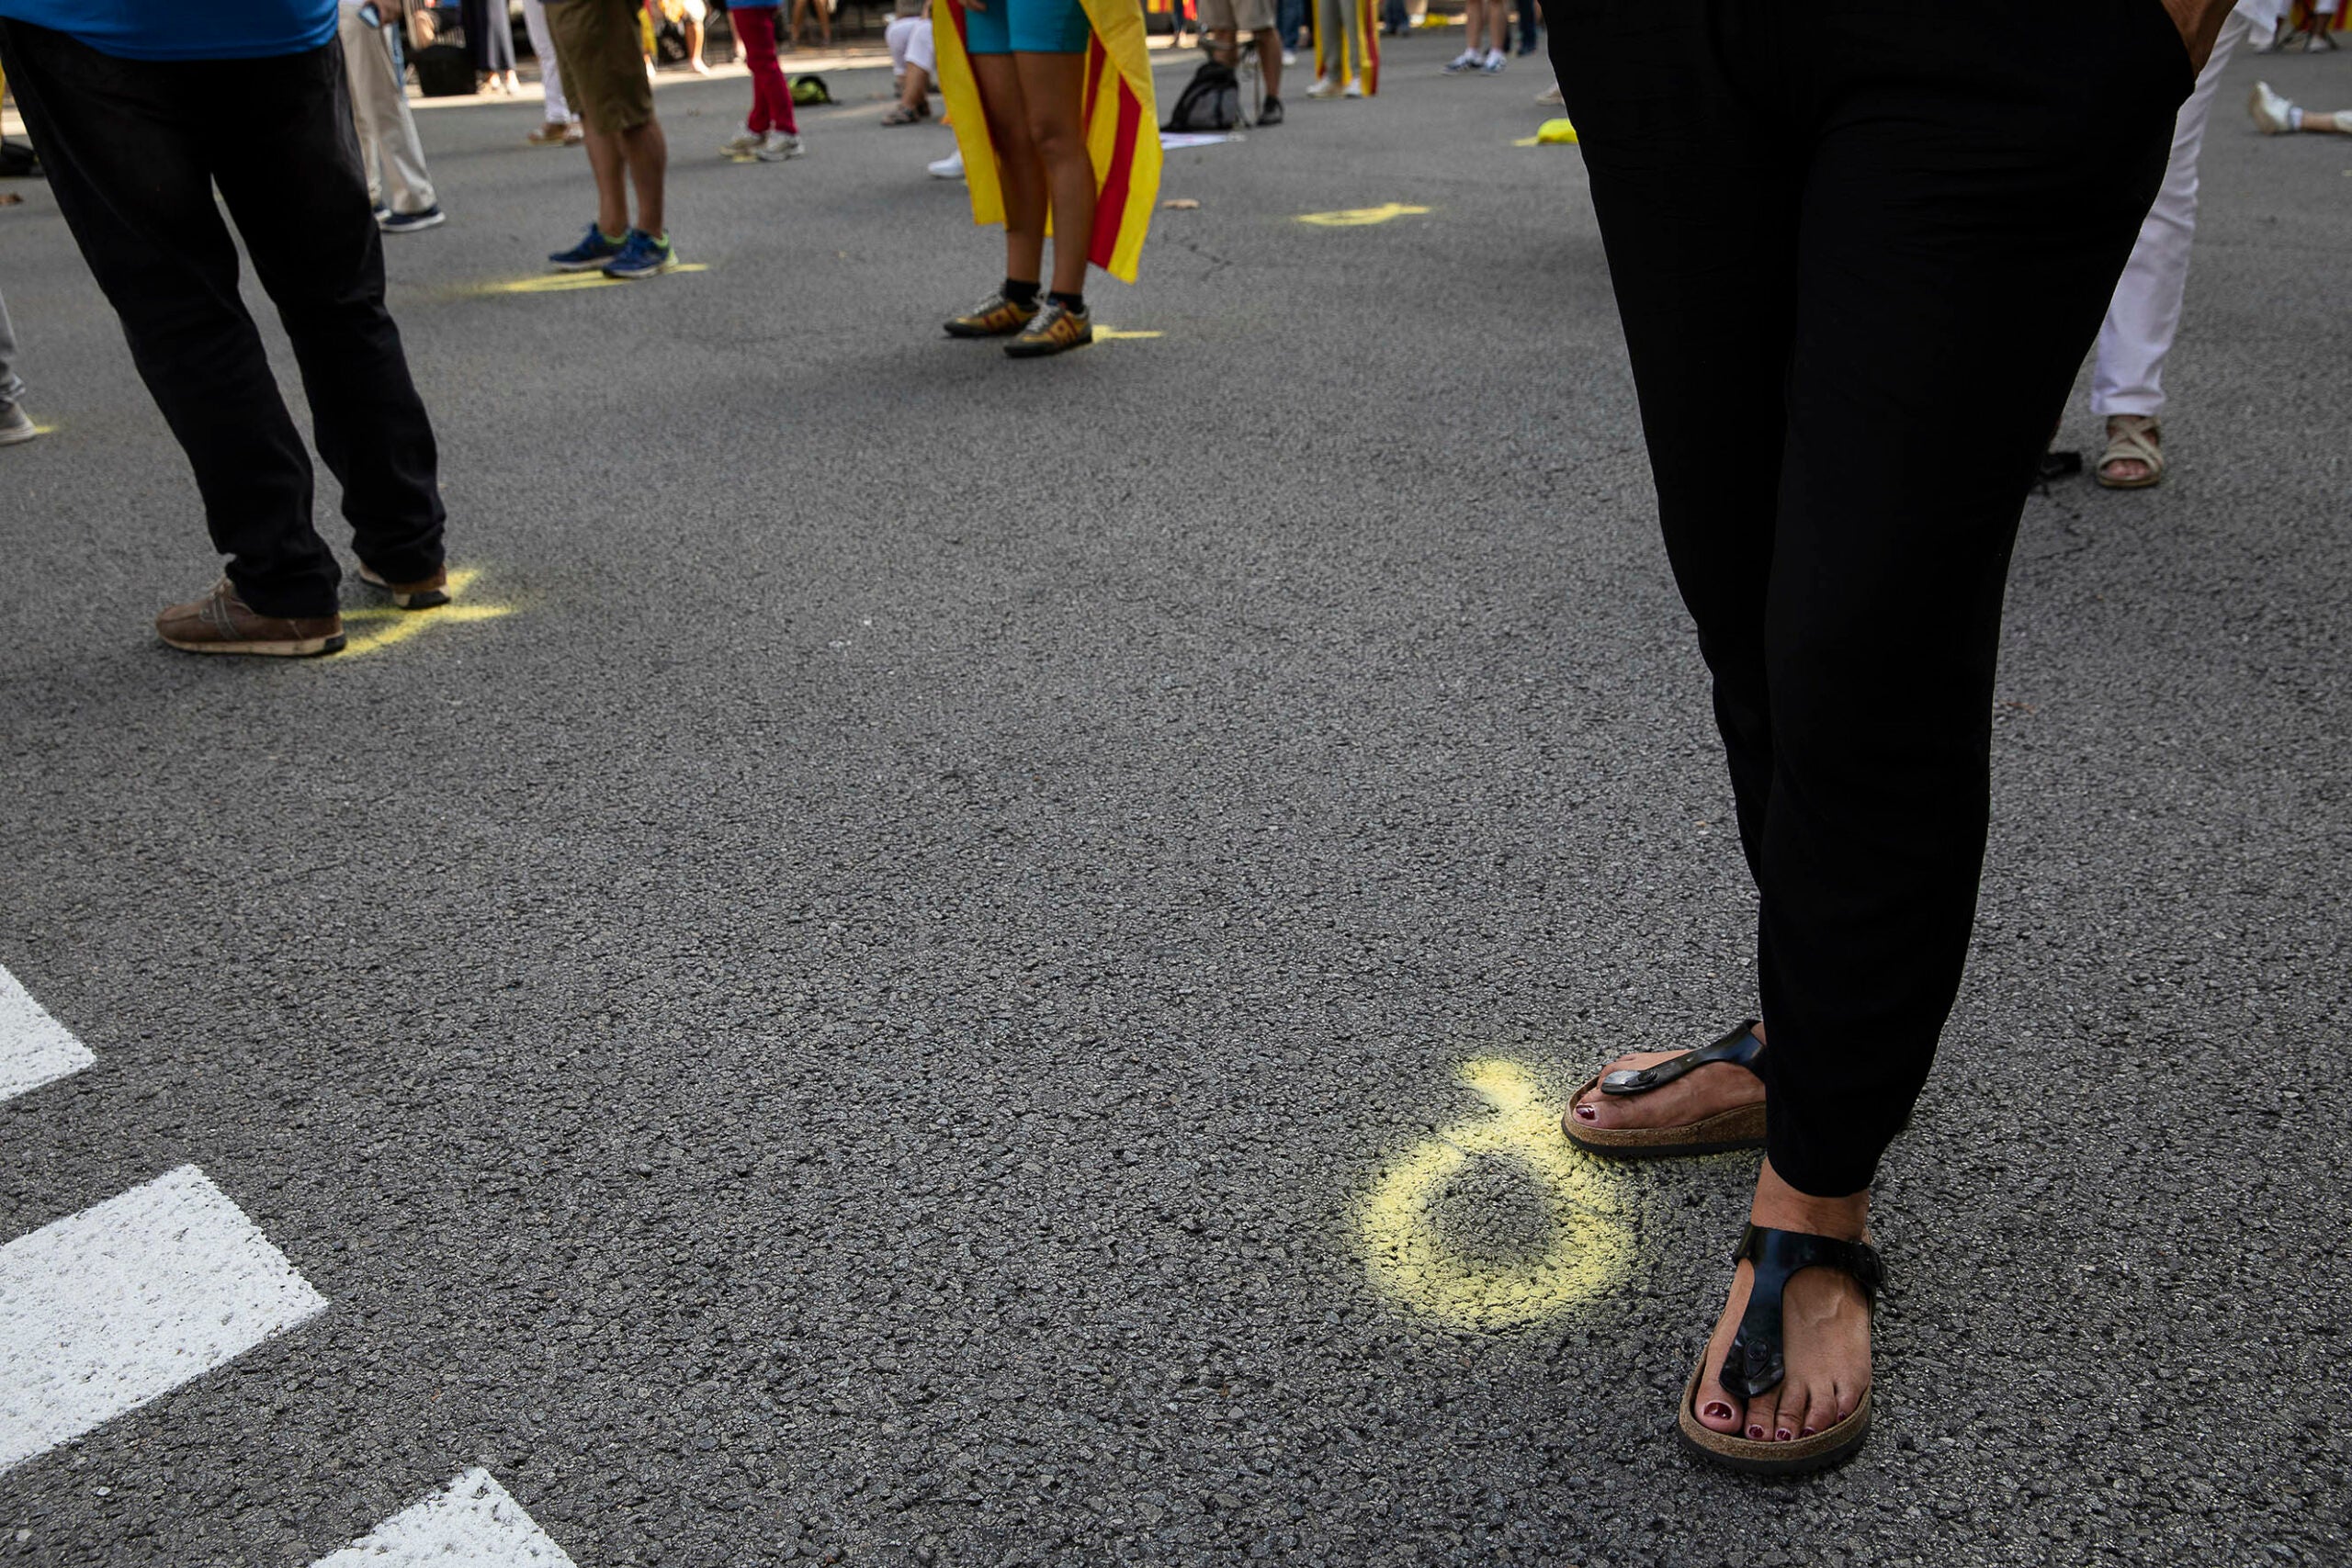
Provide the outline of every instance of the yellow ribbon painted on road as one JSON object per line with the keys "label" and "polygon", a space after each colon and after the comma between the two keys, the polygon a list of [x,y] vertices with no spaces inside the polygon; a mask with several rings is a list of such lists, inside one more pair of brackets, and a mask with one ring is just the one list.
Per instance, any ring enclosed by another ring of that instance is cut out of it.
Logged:
{"label": "yellow ribbon painted on road", "polygon": [[[1620,1195],[1606,1171],[1568,1145],[1527,1068],[1508,1060],[1480,1059],[1464,1064],[1461,1078],[1486,1101],[1492,1114],[1445,1128],[1418,1145],[1378,1179],[1362,1204],[1361,1235],[1372,1283],[1391,1299],[1449,1327],[1485,1330],[1521,1326],[1544,1320],[1618,1286],[1630,1272],[1635,1249]],[[1501,1158],[1520,1164],[1541,1188],[1550,1212],[1553,1237],[1539,1254],[1507,1261],[1467,1256],[1442,1235],[1435,1208],[1452,1182],[1479,1158]]]}
{"label": "yellow ribbon painted on road", "polygon": [[[346,630],[346,643],[341,653],[328,662],[335,663],[395,645],[434,627],[493,619],[514,613],[511,605],[455,603],[424,610],[405,610],[387,605],[344,611],[343,618]],[[480,575],[475,569],[450,571],[447,587],[455,601]]]}
{"label": "yellow ribbon painted on road", "polygon": [[1378,207],[1321,212],[1299,215],[1296,221],[1320,227],[1352,227],[1378,225],[1404,216],[1426,215],[1431,211],[1430,208],[1390,202]]}

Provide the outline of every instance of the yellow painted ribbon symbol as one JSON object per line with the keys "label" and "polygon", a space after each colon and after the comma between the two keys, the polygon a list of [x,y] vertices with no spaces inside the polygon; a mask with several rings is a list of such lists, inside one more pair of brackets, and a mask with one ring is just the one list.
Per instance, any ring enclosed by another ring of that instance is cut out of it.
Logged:
{"label": "yellow painted ribbon symbol", "polygon": [[[1461,1078],[1492,1108],[1493,1116],[1448,1127],[1417,1146],[1376,1182],[1363,1205],[1362,1234],[1370,1275],[1375,1286],[1405,1305],[1452,1326],[1484,1330],[1526,1325],[1603,1293],[1627,1277],[1634,1247],[1618,1197],[1601,1171],[1567,1144],[1526,1068],[1509,1060],[1483,1059],[1464,1064]],[[1553,1235],[1541,1252],[1504,1260],[1470,1256],[1442,1235],[1436,1208],[1452,1181],[1480,1157],[1515,1161],[1534,1176],[1550,1211]]]}

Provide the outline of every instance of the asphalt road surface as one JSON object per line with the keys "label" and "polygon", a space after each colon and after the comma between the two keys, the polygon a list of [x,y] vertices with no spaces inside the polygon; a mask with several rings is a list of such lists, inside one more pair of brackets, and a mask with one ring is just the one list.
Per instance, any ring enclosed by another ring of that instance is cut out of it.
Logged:
{"label": "asphalt road surface", "polygon": [[1998,696],[1993,845],[1971,975],[1917,1120],[1883,1173],[1878,1433],[1850,1469],[1799,1484],[1734,1480],[1679,1457],[1671,1408],[1725,1282],[1752,1156],[1622,1170],[1567,1157],[1546,1131],[1568,1088],[1619,1049],[1704,1040],[1751,1007],[1748,898],[1690,635],[1663,564],[1622,344],[1575,148],[1529,146],[1545,70],[1443,79],[1447,39],[1399,46],[1376,102],[1292,105],[1290,125],[1171,158],[1142,285],[1095,289],[1113,342],[1025,366],[936,331],[999,276],[998,243],[924,168],[946,135],[876,126],[880,73],[840,72],[798,164],[731,165],[714,152],[748,96],[742,80],[666,87],[674,236],[696,271],[638,286],[514,292],[592,211],[582,156],[523,147],[532,107],[436,107],[421,118],[449,225],[389,243],[392,302],[439,430],[466,615],[354,621],[355,652],[310,663],[195,660],[153,642],[147,617],[211,581],[193,487],[44,188],[0,217],[0,273],[48,438],[0,455],[0,1031],[40,1081],[0,1102],[1,1563],[308,1565],[354,1540],[498,1540],[468,1561],[695,1567],[762,1563],[2343,1563],[2350,1554],[2346,867],[2352,864],[2352,468],[2343,439],[2352,141],[2256,136],[2238,107],[2256,73],[2314,106],[2352,103],[2345,56],[2240,60],[2216,111],[2161,491],[2124,496],[2065,483],[2027,509]]}

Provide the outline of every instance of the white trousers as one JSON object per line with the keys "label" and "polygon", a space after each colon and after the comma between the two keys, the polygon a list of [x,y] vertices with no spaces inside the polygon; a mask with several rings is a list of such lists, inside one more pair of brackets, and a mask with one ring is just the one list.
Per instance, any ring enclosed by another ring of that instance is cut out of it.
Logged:
{"label": "white trousers", "polygon": [[2235,48],[2255,26],[2242,8],[2226,19],[2211,56],[2178,112],[2170,158],[2160,190],[2143,223],[2099,333],[2092,384],[2092,410],[2097,415],[2159,415],[2165,403],[2161,374],[2180,323],[2199,195],[2198,164],[2207,123],[2225,66]]}
{"label": "white trousers", "polygon": [[546,17],[545,0],[523,0],[526,25],[534,53],[539,63],[545,97],[545,118],[548,123],[560,125],[578,123],[578,117],[570,111],[563,91],[556,51]]}
{"label": "white trousers", "polygon": [[932,19],[927,16],[894,18],[886,28],[886,42],[891,60],[894,79],[901,78],[907,65],[912,64],[922,69],[935,82],[937,75]]}
{"label": "white trousers", "polygon": [[401,215],[423,211],[436,205],[435,197],[405,92],[402,68],[395,59],[389,29],[364,23],[356,5],[346,3],[338,7],[338,35],[345,59],[355,119],[371,199]]}

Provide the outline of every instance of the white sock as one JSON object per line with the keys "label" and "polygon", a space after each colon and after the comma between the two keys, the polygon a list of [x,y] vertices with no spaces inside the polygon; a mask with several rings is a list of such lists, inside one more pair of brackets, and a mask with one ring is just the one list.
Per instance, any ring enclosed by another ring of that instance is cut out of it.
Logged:
{"label": "white sock", "polygon": [[2290,106],[2287,112],[2286,119],[2289,130],[2292,131],[2301,131],[2303,128],[2304,111],[2301,107]]}

